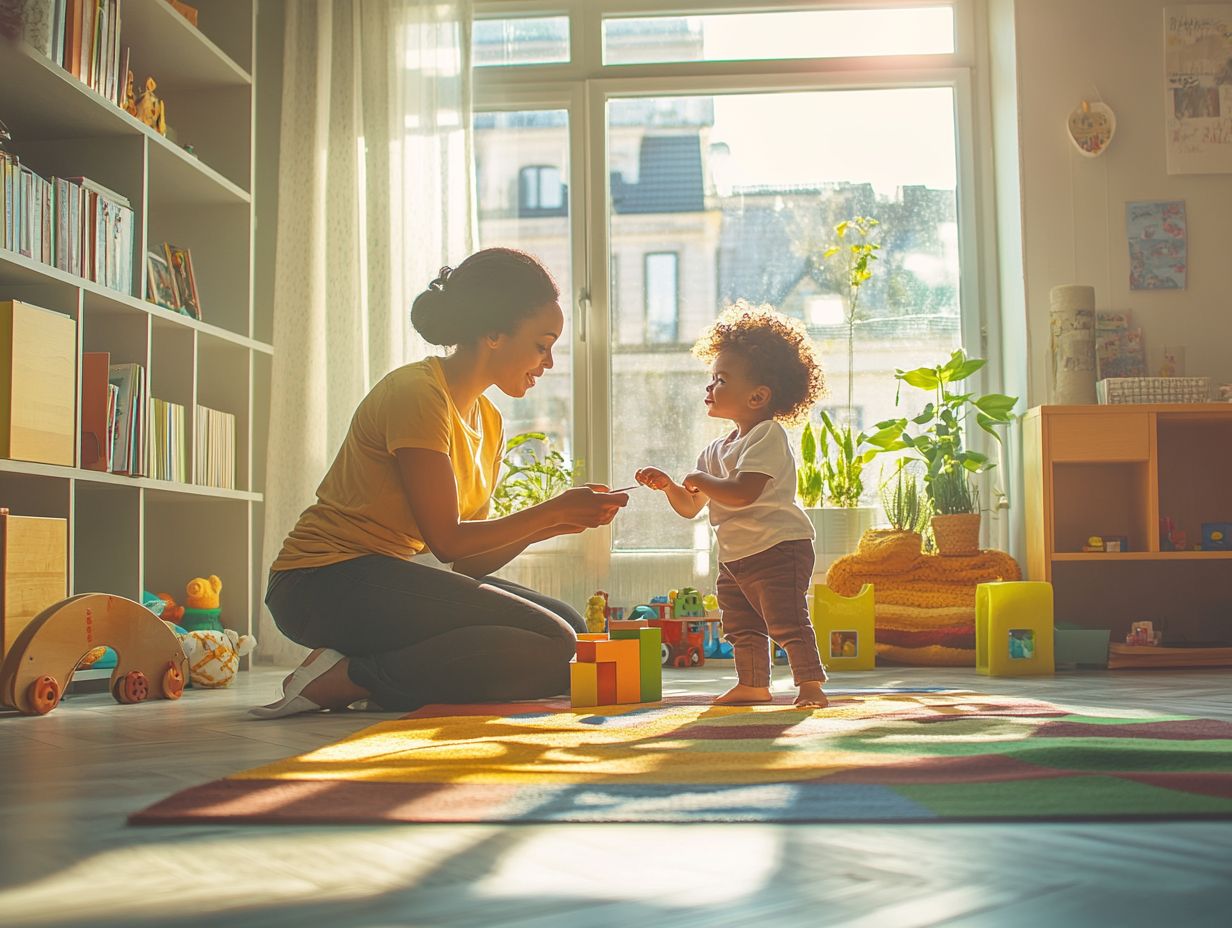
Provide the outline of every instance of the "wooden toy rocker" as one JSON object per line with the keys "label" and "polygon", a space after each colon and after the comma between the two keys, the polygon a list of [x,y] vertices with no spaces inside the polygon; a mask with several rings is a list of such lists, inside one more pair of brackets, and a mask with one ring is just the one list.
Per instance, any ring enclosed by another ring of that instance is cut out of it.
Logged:
{"label": "wooden toy rocker", "polygon": [[90,649],[106,643],[117,652],[117,663],[110,680],[111,693],[119,703],[137,703],[150,697],[176,699],[182,695],[187,675],[186,657],[173,631],[148,609],[122,596],[88,592],[65,599],[43,610],[21,631],[0,667],[0,705],[14,708],[26,715],[45,715],[57,706],[79,661]]}

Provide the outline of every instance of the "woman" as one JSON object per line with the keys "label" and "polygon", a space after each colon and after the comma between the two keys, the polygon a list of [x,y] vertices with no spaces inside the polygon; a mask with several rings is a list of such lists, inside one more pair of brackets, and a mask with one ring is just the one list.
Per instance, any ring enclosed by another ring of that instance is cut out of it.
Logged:
{"label": "woman", "polygon": [[[251,711],[262,719],[343,706],[368,697],[387,710],[408,710],[427,703],[514,700],[556,695],[568,689],[568,665],[585,622],[570,606],[490,575],[534,542],[610,523],[629,497],[598,487],[576,487],[549,501],[499,519],[486,519],[504,445],[501,414],[482,393],[492,385],[511,397],[522,397],[553,364],[553,350],[564,324],[557,285],[536,259],[515,250],[494,248],[475,253],[454,270],[446,268],[414,302],[410,321],[427,342],[455,348],[448,356],[406,365],[388,374],[359,404],[339,453],[272,566],[266,601],[280,630],[295,642],[315,649],[285,681],[282,699]],[[415,561],[427,552],[453,567],[450,572]]]}

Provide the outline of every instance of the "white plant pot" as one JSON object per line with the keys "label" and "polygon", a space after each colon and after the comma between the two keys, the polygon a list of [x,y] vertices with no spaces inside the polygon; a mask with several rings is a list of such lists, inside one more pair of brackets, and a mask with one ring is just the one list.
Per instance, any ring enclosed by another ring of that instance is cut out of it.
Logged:
{"label": "white plant pot", "polygon": [[859,507],[851,509],[826,507],[805,510],[815,532],[814,548],[815,554],[814,583],[823,582],[830,565],[838,558],[855,552],[863,533],[875,526],[877,509],[873,507]]}

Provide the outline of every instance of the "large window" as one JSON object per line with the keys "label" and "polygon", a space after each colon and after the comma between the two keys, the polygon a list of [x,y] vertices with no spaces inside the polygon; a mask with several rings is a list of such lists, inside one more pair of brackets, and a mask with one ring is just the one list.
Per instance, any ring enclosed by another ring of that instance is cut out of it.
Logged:
{"label": "large window", "polygon": [[[480,183],[480,228],[483,244],[515,243],[539,252],[562,279],[578,275],[565,295],[574,355],[525,400],[509,405],[518,424],[544,424],[586,460],[587,478],[627,485],[637,467],[653,463],[681,477],[726,425],[706,417],[702,402],[707,373],[689,349],[727,303],[740,299],[772,305],[804,321],[822,354],[831,394],[822,403],[839,420],[866,426],[895,414],[895,369],[935,363],[980,332],[973,267],[972,140],[963,136],[971,122],[972,1],[804,4],[680,0],[674,4],[566,0],[519,3],[526,16],[568,11],[569,28],[552,27],[572,50],[541,67],[486,67],[476,75],[476,146]],[[837,222],[857,214],[878,219],[881,249],[855,330],[853,411],[846,411],[847,333],[839,275],[820,258]],[[612,551],[709,552],[710,536],[704,517],[689,523],[671,514],[659,494],[640,490],[612,527]],[[517,34],[501,2],[478,3],[479,15],[500,15],[501,56],[518,61]],[[533,56],[546,35],[540,27],[525,54]],[[577,372],[577,384],[560,375],[562,368]],[[564,425],[551,420],[564,410],[571,414]]]}

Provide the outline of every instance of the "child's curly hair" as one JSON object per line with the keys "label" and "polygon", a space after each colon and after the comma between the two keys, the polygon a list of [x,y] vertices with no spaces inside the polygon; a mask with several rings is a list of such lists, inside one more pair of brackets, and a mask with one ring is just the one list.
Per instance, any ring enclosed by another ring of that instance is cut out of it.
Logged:
{"label": "child's curly hair", "polygon": [[810,410],[825,391],[824,376],[818,356],[803,324],[778,312],[771,305],[754,306],[743,300],[738,300],[723,311],[715,322],[708,327],[692,348],[694,356],[705,362],[711,362],[721,350],[730,349],[744,359],[754,380],[770,388],[772,416],[789,426],[806,420]]}

